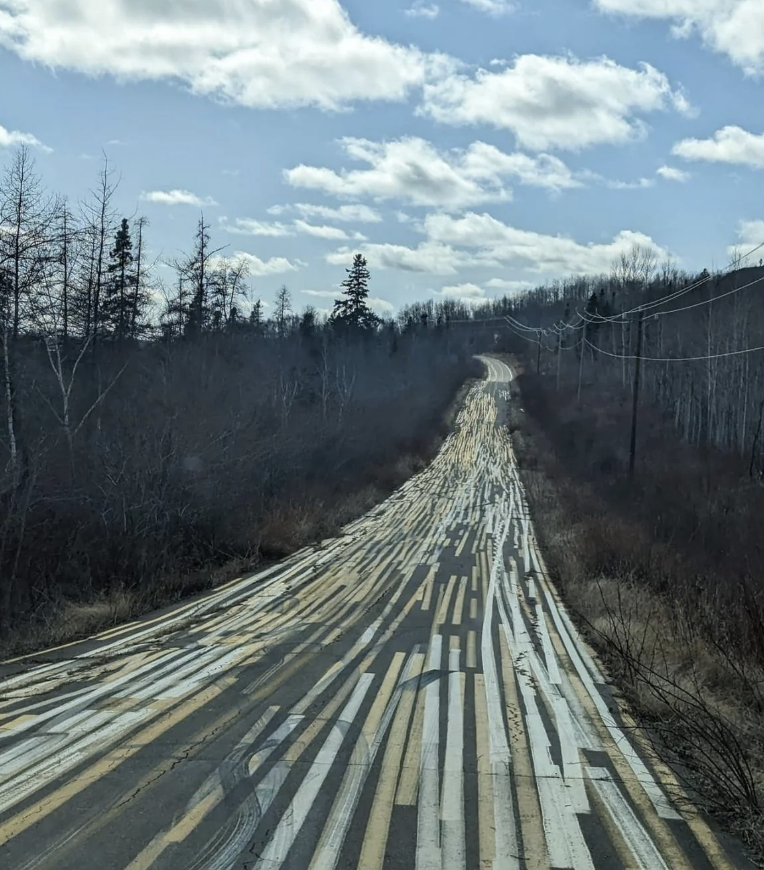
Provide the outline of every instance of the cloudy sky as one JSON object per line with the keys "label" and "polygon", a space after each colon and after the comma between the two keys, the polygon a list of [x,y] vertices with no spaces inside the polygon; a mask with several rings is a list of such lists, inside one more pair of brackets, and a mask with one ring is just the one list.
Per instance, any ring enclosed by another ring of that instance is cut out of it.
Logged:
{"label": "cloudy sky", "polygon": [[190,246],[200,208],[213,226],[215,243],[249,256],[254,288],[267,299],[285,282],[299,304],[328,304],[354,251],[366,254],[379,311],[436,295],[482,298],[574,273],[607,271],[615,255],[635,241],[651,244],[686,268],[724,267],[732,245],[753,246],[764,239],[764,2],[760,0],[244,0],[0,0],[0,164],[20,141],[33,145],[39,169],[50,187],[77,200],[95,183],[102,150],[121,175],[117,199],[123,213],[147,215],[153,252],[171,258]]}

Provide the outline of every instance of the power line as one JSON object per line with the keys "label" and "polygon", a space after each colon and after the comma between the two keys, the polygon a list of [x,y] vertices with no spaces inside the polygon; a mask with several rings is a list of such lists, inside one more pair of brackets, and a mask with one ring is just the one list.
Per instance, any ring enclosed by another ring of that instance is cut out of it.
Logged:
{"label": "power line", "polygon": [[640,359],[644,361],[659,362],[679,362],[704,361],[764,351],[764,345],[750,348],[691,357],[649,357],[641,355],[618,354],[607,351],[594,344],[584,337],[584,341],[598,353],[610,357],[623,360],[633,360]]}

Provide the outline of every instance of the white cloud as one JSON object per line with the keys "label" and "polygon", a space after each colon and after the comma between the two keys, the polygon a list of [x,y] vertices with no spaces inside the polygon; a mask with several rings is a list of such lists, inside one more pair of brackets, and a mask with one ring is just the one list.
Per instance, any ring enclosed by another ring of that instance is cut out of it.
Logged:
{"label": "white cloud", "polygon": [[374,312],[380,315],[390,314],[395,311],[395,306],[387,300],[377,297],[369,296],[367,298],[367,302]]}
{"label": "white cloud", "polygon": [[230,224],[225,217],[220,219],[221,229],[232,234],[272,237],[284,237],[294,235],[294,231],[288,226],[280,222],[266,222],[248,218],[237,218]]}
{"label": "white cloud", "polygon": [[301,292],[306,295],[317,298],[334,298],[338,297],[341,291],[339,290],[302,290]]}
{"label": "white cloud", "polygon": [[447,299],[460,301],[469,304],[476,304],[484,302],[487,297],[484,289],[474,283],[469,282],[461,284],[444,286],[440,291],[435,291],[435,295],[437,295]]}
{"label": "white cloud", "polygon": [[656,172],[659,176],[667,180],[682,183],[689,181],[691,177],[690,173],[675,167],[665,165],[658,168]]}
{"label": "white cloud", "polygon": [[165,191],[159,190],[140,193],[140,198],[144,201],[168,205],[190,205],[198,207],[205,206],[217,206],[216,201],[210,197],[201,197],[187,190],[175,189]]}
{"label": "white cloud", "polygon": [[[498,266],[498,261],[484,263],[480,257],[466,252],[455,251],[451,246],[425,242],[414,248],[388,243],[362,245],[360,251],[365,256],[370,269],[393,270],[440,275],[456,275],[459,269],[472,265],[477,266],[483,265]],[[326,255],[326,261],[333,265],[349,265],[357,251],[346,246]]]}
{"label": "white cloud", "polygon": [[[250,218],[236,218],[230,223],[226,217],[220,217],[219,222],[221,227],[224,231],[232,234],[258,236],[275,238],[280,237],[288,237],[299,234],[332,240],[344,240],[351,237],[343,228],[327,225],[315,225],[298,218],[289,224],[278,221],[269,222]],[[353,232],[352,238],[364,241],[366,237],[358,232]]]}
{"label": "white cloud", "polygon": [[233,254],[233,259],[241,259],[245,261],[249,270],[249,274],[253,277],[259,277],[295,271],[303,264],[299,261],[292,262],[284,257],[274,257],[264,261],[255,255],[246,252],[238,251]]}
{"label": "white cloud", "polygon": [[643,18],[665,19],[673,22],[673,34],[678,37],[686,37],[696,31],[707,45],[715,51],[728,55],[733,62],[749,74],[760,73],[764,68],[764,4],[759,0],[595,0],[595,4],[601,11]]}
{"label": "white cloud", "polygon": [[362,223],[379,223],[383,221],[380,213],[364,204],[350,204],[337,207],[332,207],[302,203],[297,203],[292,205],[277,205],[267,209],[270,214],[279,215],[295,209],[305,218],[311,218],[315,217],[330,221]]}
{"label": "white cloud", "polygon": [[756,250],[750,258],[746,256],[751,250],[764,243],[764,220],[741,220],[737,227],[738,243],[727,248],[727,252],[732,260],[747,257],[739,262],[742,267],[755,265],[764,256],[763,249]]}
{"label": "white cloud", "polygon": [[[643,233],[627,230],[620,231],[610,242],[582,244],[566,236],[553,236],[512,227],[487,214],[469,212],[460,217],[442,213],[431,213],[424,218],[422,230],[428,238],[415,247],[393,244],[364,244],[359,247],[371,269],[397,270],[449,276],[466,269],[504,269],[510,264],[532,273],[561,276],[573,274],[599,274],[609,272],[615,258],[636,244],[651,248],[660,259],[667,258],[668,252]],[[326,262],[336,265],[348,265],[357,251],[348,247],[343,247],[325,256]],[[484,284],[495,289],[514,290],[526,289],[532,285],[528,281],[506,282],[494,277]]]}
{"label": "white cloud", "polygon": [[422,82],[429,64],[439,62],[417,50],[360,33],[339,0],[209,0],[183,3],[169,0],[141,0],[131,3],[115,0],[0,0],[0,45],[26,60],[57,69],[68,69],[94,76],[106,74],[121,80],[181,80],[195,93],[248,107],[269,108],[310,105],[335,111],[356,100],[403,100]]}
{"label": "white cloud", "polygon": [[[366,301],[372,309],[380,315],[392,313],[396,308],[388,301],[382,298],[369,296]],[[301,292],[306,295],[314,298],[327,299],[336,299],[340,297],[342,292],[342,288],[338,288],[334,290],[302,290]]]}
{"label": "white cloud", "polygon": [[[11,131],[0,125],[0,148],[10,148],[23,145],[36,148],[46,153],[51,153],[53,149],[43,143],[32,134],[19,131]],[[0,7],[0,14],[2,9]]]}
{"label": "white cloud", "polygon": [[511,199],[511,191],[505,186],[508,180],[554,190],[580,186],[580,182],[559,158],[545,154],[531,156],[520,153],[507,154],[495,147],[479,141],[462,150],[439,151],[429,142],[415,136],[386,142],[374,142],[365,139],[347,138],[340,140],[340,145],[351,159],[368,163],[369,169],[342,170],[338,172],[327,168],[302,165],[285,171],[285,179],[293,186],[320,190],[324,193],[341,197],[370,197],[376,200],[401,200],[413,205],[457,209],[488,202],[499,202]]}
{"label": "white cloud", "polygon": [[310,224],[300,219],[294,221],[293,225],[296,231],[305,234],[320,238],[338,240],[343,240],[348,238],[347,234],[343,229],[326,225],[316,225]]}
{"label": "white cloud", "polygon": [[531,289],[536,285],[532,282],[524,280],[517,280],[493,278],[484,283],[486,287],[503,290],[509,292],[518,292]]}
{"label": "white cloud", "polygon": [[634,181],[626,181],[615,179],[603,179],[606,186],[612,189],[623,190],[648,188],[654,186],[655,179],[642,177]]}
{"label": "white cloud", "polygon": [[661,259],[668,254],[649,237],[639,232],[622,230],[611,242],[582,244],[568,237],[547,235],[512,227],[487,214],[468,213],[458,218],[443,214],[432,214],[427,216],[424,223],[429,243],[456,249],[460,248],[477,249],[484,261],[490,260],[522,266],[532,272],[562,274],[597,274],[609,271],[614,258],[636,243],[652,248]]}
{"label": "white cloud", "polygon": [[666,76],[647,63],[636,69],[624,67],[605,57],[583,62],[570,56],[552,57],[529,54],[517,57],[512,65],[500,71],[477,70],[472,76],[453,70],[425,85],[423,102],[418,112],[444,124],[457,125],[485,124],[513,131],[520,146],[535,150],[554,148],[576,150],[596,144],[621,144],[644,135],[645,125],[638,115],[671,108],[688,113],[690,108],[680,89],[672,88]]}
{"label": "white cloud", "polygon": [[438,5],[434,3],[426,3],[421,0],[415,0],[412,6],[405,11],[405,15],[409,17],[418,17],[431,20],[437,18],[441,10]]}
{"label": "white cloud", "polygon": [[479,11],[486,13],[492,16],[497,17],[510,13],[515,9],[514,3],[509,0],[462,0],[460,1],[474,8]]}
{"label": "white cloud", "polygon": [[677,143],[672,150],[673,154],[689,160],[700,160],[748,166],[754,168],[764,168],[764,134],[753,134],[737,126],[726,126],[716,131],[712,138],[706,139],[688,138]]}

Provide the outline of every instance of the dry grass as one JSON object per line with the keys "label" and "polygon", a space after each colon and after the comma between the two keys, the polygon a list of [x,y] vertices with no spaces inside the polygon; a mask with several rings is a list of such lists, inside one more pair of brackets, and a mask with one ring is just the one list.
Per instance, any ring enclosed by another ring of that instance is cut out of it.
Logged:
{"label": "dry grass", "polygon": [[[751,660],[736,654],[734,645],[721,643],[703,630],[717,618],[704,598],[691,607],[683,597],[671,595],[671,554],[656,556],[669,583],[652,585],[643,578],[644,547],[656,547],[649,530],[627,515],[619,515],[592,487],[571,474],[565,463],[561,462],[540,423],[519,409],[516,401],[511,414],[513,442],[547,564],[577,623],[600,657],[615,686],[631,710],[641,739],[649,740],[695,801],[719,817],[760,855],[764,855],[764,670]],[[601,553],[606,538],[610,571],[592,571],[592,565],[602,565]],[[514,385],[515,395],[520,400],[519,386]]]}

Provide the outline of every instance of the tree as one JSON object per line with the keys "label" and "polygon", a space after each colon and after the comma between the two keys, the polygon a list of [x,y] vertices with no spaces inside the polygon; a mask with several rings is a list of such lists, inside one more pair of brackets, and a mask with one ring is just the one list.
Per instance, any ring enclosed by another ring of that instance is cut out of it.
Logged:
{"label": "tree", "polygon": [[120,227],[116,232],[114,246],[110,252],[110,261],[107,267],[107,272],[109,276],[103,305],[104,309],[104,324],[118,342],[122,342],[130,333],[131,326],[135,321],[132,310],[137,301],[135,292],[136,278],[129,223],[127,218],[123,218]]}
{"label": "tree", "polygon": [[356,254],[351,268],[346,270],[348,277],[340,284],[344,289],[342,298],[335,300],[334,308],[330,317],[330,323],[339,329],[357,332],[369,332],[375,330],[380,322],[379,318],[372,311],[367,302],[369,292],[368,285],[370,275],[365,258],[360,254]]}
{"label": "tree", "polygon": [[107,239],[113,230],[115,214],[111,205],[118,183],[112,183],[111,178],[113,171],[109,167],[108,159],[104,153],[103,165],[99,173],[97,189],[91,191],[92,200],[84,206],[87,233],[90,237],[89,263],[86,281],[80,304],[83,317],[83,333],[86,340],[92,338],[91,347],[93,354],[96,353],[98,338],[103,326],[103,303],[105,270],[104,266],[107,250]]}
{"label": "tree", "polygon": [[198,336],[210,327],[212,318],[211,295],[217,279],[216,273],[213,267],[214,258],[224,247],[210,251],[210,228],[202,214],[198,222],[195,238],[195,249],[185,262],[174,261],[173,265],[178,272],[178,296],[172,307],[172,313],[185,335]]}
{"label": "tree", "polygon": [[291,293],[284,284],[277,293],[275,303],[274,320],[276,324],[277,332],[279,339],[286,336],[289,317],[292,311]]}
{"label": "tree", "polygon": [[40,177],[36,174],[34,160],[26,146],[21,146],[15,154],[5,173],[0,190],[0,268],[7,270],[3,291],[7,298],[2,301],[8,308],[10,338],[14,340],[18,338],[24,317],[29,314],[33,294],[40,284],[48,264],[50,233],[53,216],[50,201],[45,198]]}
{"label": "tree", "polygon": [[317,310],[312,306],[307,306],[304,311],[300,320],[299,327],[299,334],[305,339],[310,339],[315,333],[317,326]]}
{"label": "tree", "polygon": [[254,333],[258,335],[262,334],[263,328],[263,305],[262,301],[259,297],[253,304],[249,316],[249,324]]}

